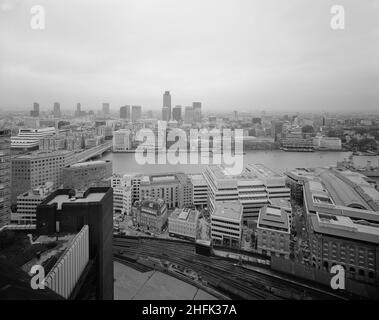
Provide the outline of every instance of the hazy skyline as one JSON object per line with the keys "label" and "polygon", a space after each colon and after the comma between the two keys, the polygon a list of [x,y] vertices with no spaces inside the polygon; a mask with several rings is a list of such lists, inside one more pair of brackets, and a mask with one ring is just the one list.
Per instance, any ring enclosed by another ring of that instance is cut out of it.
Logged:
{"label": "hazy skyline", "polygon": [[[217,0],[72,0],[58,1],[0,0],[0,107],[12,109],[31,109],[33,102],[39,102],[42,109],[52,108],[54,102],[59,100],[62,109],[74,109],[77,102],[81,102],[83,109],[101,109],[102,102],[109,102],[113,111],[124,105],[142,105],[144,110],[161,108],[163,91],[169,90],[172,95],[172,105],[190,105],[194,101],[201,101],[205,111],[224,110],[313,111],[375,111],[379,106],[379,3],[374,0],[349,0],[337,2],[328,0],[259,0],[239,0],[235,1]],[[34,5],[43,5],[46,10],[46,29],[37,31],[30,28],[30,8]],[[346,13],[346,29],[335,31],[330,28],[331,5],[344,5]]]}

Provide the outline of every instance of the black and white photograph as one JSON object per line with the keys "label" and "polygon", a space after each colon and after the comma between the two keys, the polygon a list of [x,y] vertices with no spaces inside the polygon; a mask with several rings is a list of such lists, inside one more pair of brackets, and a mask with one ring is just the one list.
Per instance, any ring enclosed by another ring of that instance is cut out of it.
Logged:
{"label": "black and white photograph", "polygon": [[264,300],[329,301],[379,300],[379,0],[15,0],[0,0],[0,305],[7,300],[118,300],[136,319],[218,317],[238,318],[247,306],[242,300],[255,300],[254,309]]}

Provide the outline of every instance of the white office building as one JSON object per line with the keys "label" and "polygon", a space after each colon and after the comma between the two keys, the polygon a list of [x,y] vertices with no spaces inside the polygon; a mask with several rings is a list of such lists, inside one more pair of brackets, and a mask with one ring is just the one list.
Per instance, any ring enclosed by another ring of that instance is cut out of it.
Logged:
{"label": "white office building", "polygon": [[113,187],[113,207],[114,213],[118,213],[127,215],[131,215],[131,187],[129,186],[115,186],[117,187]]}
{"label": "white office building", "polygon": [[131,137],[131,131],[127,129],[120,129],[122,130],[115,131],[113,134],[113,152],[125,152],[131,149],[132,148]]}
{"label": "white office building", "polygon": [[11,137],[11,149],[37,150],[40,144],[40,140],[48,137],[52,137],[56,135],[56,129],[53,127],[48,127],[46,128],[41,128],[37,129],[31,128],[27,128],[19,129],[19,132],[17,136]]}
{"label": "white office building", "polygon": [[217,203],[214,211],[211,216],[211,235],[212,241],[214,245],[218,245],[238,248],[240,245],[242,234],[242,225],[243,207],[239,201],[223,201]]}
{"label": "white office building", "polygon": [[254,174],[256,176],[260,179],[265,187],[269,199],[290,199],[290,189],[286,186],[285,179],[285,175],[280,174],[276,172],[262,164],[248,164],[246,168],[245,167],[245,172]]}
{"label": "white office building", "polygon": [[168,219],[168,225],[169,235],[172,236],[193,240],[196,240],[197,233],[197,229],[199,213],[199,211],[188,208],[182,208],[184,209],[176,208],[171,214]]}
{"label": "white office building", "polygon": [[252,172],[246,172],[246,171],[239,175],[231,175],[226,168],[220,165],[209,165],[204,173],[204,176],[208,186],[208,207],[211,215],[215,210],[217,203],[231,201],[239,201],[243,207],[243,223],[249,226],[254,226],[258,218],[260,208],[261,208],[269,203],[269,199],[266,187],[260,179]]}
{"label": "white office building", "polygon": [[208,202],[208,188],[207,183],[203,175],[204,174],[190,174],[189,177],[192,187],[192,202],[195,207],[200,209],[206,207]]}
{"label": "white office building", "polygon": [[315,149],[324,150],[341,150],[342,148],[342,143],[340,138],[336,137],[317,136],[313,138],[313,144],[315,148]]}
{"label": "white office building", "polygon": [[11,214],[11,223],[18,225],[36,225],[36,211],[37,207],[50,193],[54,191],[54,186],[53,182],[47,182],[40,186],[22,194],[17,197],[17,212]]}

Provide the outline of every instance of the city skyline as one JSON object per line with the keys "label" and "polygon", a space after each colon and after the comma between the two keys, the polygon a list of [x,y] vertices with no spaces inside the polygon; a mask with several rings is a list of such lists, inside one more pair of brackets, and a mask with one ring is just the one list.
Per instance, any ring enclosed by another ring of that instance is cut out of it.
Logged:
{"label": "city skyline", "polygon": [[[230,108],[241,111],[257,110],[278,111],[309,111],[315,109],[334,112],[359,109],[370,113],[378,108],[379,48],[376,40],[379,32],[379,11],[373,1],[365,2],[344,1],[346,27],[343,31],[330,28],[332,2],[328,1],[314,3],[292,0],[283,4],[276,1],[241,1],[231,4],[224,1],[192,1],[184,6],[181,1],[130,1],[126,2],[112,1],[105,6],[103,1],[90,1],[56,3],[40,2],[46,11],[46,29],[32,31],[30,24],[32,1],[0,1],[0,8],[1,51],[0,79],[1,109],[25,109],[37,100],[41,106],[51,105],[58,100],[64,110],[80,101],[83,106],[99,106],[104,100],[115,106],[139,104],[145,109],[161,110],[162,106],[161,94],[166,90],[173,92],[173,105],[202,101],[205,109],[225,111]],[[166,17],[163,24],[161,16]]]}
{"label": "city skyline", "polygon": [[379,0],[334,2],[329,0],[239,0],[234,2],[223,0],[93,0],[67,1],[0,0],[0,300],[130,300],[127,311],[136,316],[184,316],[240,315],[245,307],[251,315],[251,304],[240,304],[239,300],[379,300]]}

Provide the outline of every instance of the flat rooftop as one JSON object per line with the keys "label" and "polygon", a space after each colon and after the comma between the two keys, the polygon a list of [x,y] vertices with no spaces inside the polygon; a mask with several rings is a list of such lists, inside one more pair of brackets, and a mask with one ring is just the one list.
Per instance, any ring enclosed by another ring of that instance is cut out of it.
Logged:
{"label": "flat rooftop", "polygon": [[281,231],[290,232],[289,221],[288,215],[286,211],[284,209],[271,207],[267,206],[262,208],[261,209],[259,213],[258,224],[258,228],[265,228],[280,229]]}
{"label": "flat rooftop", "polygon": [[203,174],[199,173],[197,174],[188,174],[188,177],[193,181],[205,181]]}
{"label": "flat rooftop", "polygon": [[372,243],[379,244],[379,224],[368,223],[363,221],[360,222],[351,220],[349,217],[334,215],[317,213],[319,214],[311,216],[312,227],[315,232],[331,236],[332,237],[339,237]]}
{"label": "flat rooftop", "polygon": [[105,194],[105,192],[91,192],[85,197],[72,197],[70,198],[68,194],[63,194],[57,195],[46,204],[50,205],[56,203],[58,207],[58,211],[59,210],[61,209],[63,204],[68,203],[80,203],[97,202],[101,201]]}
{"label": "flat rooftop", "polygon": [[199,214],[200,213],[196,210],[187,208],[182,209],[178,208],[171,213],[170,218],[170,219],[174,219],[182,221],[186,221],[190,223],[191,223],[195,222],[197,217]]}
{"label": "flat rooftop", "polygon": [[22,155],[17,156],[12,159],[13,160],[24,160],[35,159],[43,157],[51,157],[70,154],[71,153],[73,153],[73,151],[65,150],[58,150],[54,151],[47,151],[49,152],[41,151],[37,151]]}
{"label": "flat rooftop", "polygon": [[172,173],[156,174],[145,175],[141,177],[141,184],[163,184],[177,182],[181,182],[179,183],[185,182],[188,178],[186,177],[188,176],[181,172],[176,172]]}
{"label": "flat rooftop", "polygon": [[243,180],[247,180],[258,179],[258,176],[251,172],[244,172],[240,174],[236,175],[234,174],[225,167],[221,165],[209,165],[207,168],[217,180],[236,180],[238,181]]}
{"label": "flat rooftop", "polygon": [[105,161],[101,160],[98,160],[94,161],[89,161],[77,163],[76,163],[72,165],[66,167],[68,168],[79,168],[91,166],[102,165],[111,162],[108,160]]}
{"label": "flat rooftop", "polygon": [[274,177],[278,178],[283,176],[269,168],[263,164],[248,164],[247,169],[252,169],[256,171],[260,176],[267,178]]}
{"label": "flat rooftop", "polygon": [[290,201],[286,199],[274,198],[269,200],[272,206],[281,207],[287,210],[291,210],[291,205]]}
{"label": "flat rooftop", "polygon": [[240,202],[238,201],[225,201],[221,202],[216,202],[216,207],[212,215],[212,217],[219,217],[234,220],[241,220],[242,218],[242,214],[243,208]]}

